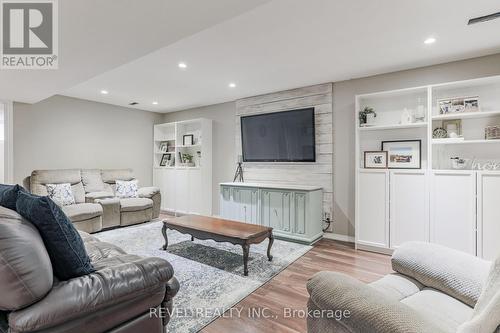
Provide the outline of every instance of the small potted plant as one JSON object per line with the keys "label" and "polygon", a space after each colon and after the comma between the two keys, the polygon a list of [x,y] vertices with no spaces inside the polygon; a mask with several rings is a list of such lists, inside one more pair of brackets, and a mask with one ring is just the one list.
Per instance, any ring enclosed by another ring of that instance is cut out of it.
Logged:
{"label": "small potted plant", "polygon": [[193,159],[193,155],[187,153],[183,153],[182,156],[183,163],[187,166],[194,166]]}
{"label": "small potted plant", "polygon": [[359,112],[359,117],[360,125],[371,125],[373,124],[375,119],[374,119],[377,115],[373,108],[371,107],[365,107],[364,110]]}

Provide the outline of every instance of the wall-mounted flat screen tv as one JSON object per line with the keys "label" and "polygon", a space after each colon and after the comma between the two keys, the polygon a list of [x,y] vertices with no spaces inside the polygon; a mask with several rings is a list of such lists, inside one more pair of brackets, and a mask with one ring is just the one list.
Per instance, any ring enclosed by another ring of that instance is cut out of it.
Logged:
{"label": "wall-mounted flat screen tv", "polygon": [[314,108],[301,109],[271,113],[247,116],[241,116],[241,131],[243,162],[315,162],[316,157],[315,148],[315,131]]}

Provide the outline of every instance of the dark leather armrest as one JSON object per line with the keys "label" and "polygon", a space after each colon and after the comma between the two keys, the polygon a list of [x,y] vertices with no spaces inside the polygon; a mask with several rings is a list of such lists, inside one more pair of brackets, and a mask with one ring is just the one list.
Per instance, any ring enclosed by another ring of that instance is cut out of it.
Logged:
{"label": "dark leather armrest", "polygon": [[159,258],[141,258],[134,261],[103,268],[92,274],[57,283],[46,297],[29,307],[18,311],[11,312],[8,316],[9,326],[15,331],[35,331],[60,324],[126,301],[156,293],[161,290],[168,294],[168,283],[173,277],[173,267],[166,261]]}

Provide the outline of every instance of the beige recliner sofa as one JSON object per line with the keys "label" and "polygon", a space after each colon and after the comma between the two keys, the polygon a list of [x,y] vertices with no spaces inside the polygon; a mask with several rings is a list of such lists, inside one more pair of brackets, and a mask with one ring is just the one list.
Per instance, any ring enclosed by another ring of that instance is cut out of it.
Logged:
{"label": "beige recliner sofa", "polygon": [[500,256],[493,264],[471,255],[434,244],[419,242],[409,242],[398,248],[392,256],[392,268],[396,273],[388,275],[379,280],[367,285],[344,274],[331,272],[320,272],[310,279],[307,286],[310,296],[308,304],[309,315],[307,324],[309,333],[339,332],[386,333],[500,333]]}
{"label": "beige recliner sofa", "polygon": [[30,192],[37,195],[47,196],[46,184],[53,184],[70,183],[76,204],[72,205],[62,206],[62,209],[78,230],[90,233],[97,232],[103,229],[146,222],[159,217],[160,212],[161,198],[160,190],[155,187],[149,187],[139,188],[137,198],[121,198],[115,197],[115,184],[116,180],[130,181],[135,179],[132,169],[112,169],[108,170],[92,169],[65,169],[63,170],[34,170],[29,178]]}

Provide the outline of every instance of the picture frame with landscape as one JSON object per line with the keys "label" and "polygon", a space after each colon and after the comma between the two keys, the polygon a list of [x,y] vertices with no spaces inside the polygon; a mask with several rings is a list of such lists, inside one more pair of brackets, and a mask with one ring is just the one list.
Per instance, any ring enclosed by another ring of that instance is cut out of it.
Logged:
{"label": "picture frame with landscape", "polygon": [[386,169],[388,164],[387,151],[365,151],[364,154],[364,168],[369,169]]}
{"label": "picture frame with landscape", "polygon": [[421,149],[421,140],[401,140],[397,141],[383,141],[381,147],[381,151],[386,151],[388,155],[387,160],[387,165],[389,169],[421,169],[421,163],[422,165],[421,156],[422,158]]}

